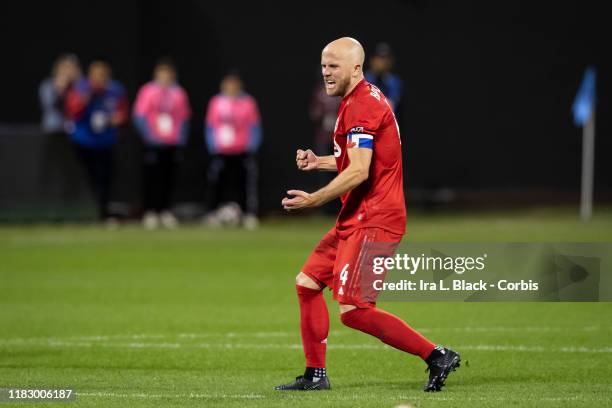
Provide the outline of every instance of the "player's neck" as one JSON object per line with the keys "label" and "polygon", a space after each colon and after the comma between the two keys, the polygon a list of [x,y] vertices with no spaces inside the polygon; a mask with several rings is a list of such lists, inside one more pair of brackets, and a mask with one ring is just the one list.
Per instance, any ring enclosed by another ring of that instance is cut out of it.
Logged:
{"label": "player's neck", "polygon": [[343,96],[342,96],[343,98],[350,94],[353,90],[364,78],[364,77],[362,74],[361,76],[355,79],[347,89],[347,90]]}

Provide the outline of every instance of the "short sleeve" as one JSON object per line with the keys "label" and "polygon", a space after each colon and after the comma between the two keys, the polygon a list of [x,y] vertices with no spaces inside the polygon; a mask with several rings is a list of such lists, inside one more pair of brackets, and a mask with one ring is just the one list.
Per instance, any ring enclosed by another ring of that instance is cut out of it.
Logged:
{"label": "short sleeve", "polygon": [[355,102],[348,106],[344,118],[345,129],[347,129],[347,141],[350,147],[356,147],[373,149],[374,142],[386,111],[380,107],[380,103],[372,96],[368,94],[367,98],[371,97],[373,101],[368,100]]}

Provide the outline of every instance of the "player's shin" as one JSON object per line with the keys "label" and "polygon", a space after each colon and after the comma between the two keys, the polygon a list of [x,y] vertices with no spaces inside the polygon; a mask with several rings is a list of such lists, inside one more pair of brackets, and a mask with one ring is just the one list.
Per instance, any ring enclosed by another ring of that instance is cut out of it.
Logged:
{"label": "player's shin", "polygon": [[296,284],[296,286],[300,308],[300,325],[303,348],[306,359],[306,371],[305,376],[312,377],[307,379],[312,380],[316,377],[317,379],[322,372],[325,377],[325,363],[327,339],[329,328],[329,316],[325,299],[321,290],[308,288]]}
{"label": "player's shin", "polygon": [[377,308],[357,308],[341,314],[341,319],[342,323],[349,327],[366,333],[378,338],[383,342],[395,348],[420,357],[424,360],[427,359],[436,346],[398,317],[392,314]]}

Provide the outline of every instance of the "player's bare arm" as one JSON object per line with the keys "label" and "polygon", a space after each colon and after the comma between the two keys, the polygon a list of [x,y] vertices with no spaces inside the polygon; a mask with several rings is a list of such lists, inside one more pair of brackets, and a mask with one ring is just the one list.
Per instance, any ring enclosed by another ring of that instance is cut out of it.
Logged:
{"label": "player's bare arm", "polygon": [[347,150],[350,162],[349,166],[328,184],[319,190],[313,193],[309,193],[299,190],[290,190],[286,192],[293,198],[285,197],[282,201],[283,208],[288,211],[294,211],[318,207],[332,200],[353,189],[368,179],[370,165],[372,156],[372,150],[365,148],[352,148]]}
{"label": "player's bare arm", "polygon": [[305,150],[299,149],[298,148],[296,156],[296,163],[299,170],[306,171],[337,171],[336,162],[334,156],[330,155],[324,156],[317,156],[309,149]]}

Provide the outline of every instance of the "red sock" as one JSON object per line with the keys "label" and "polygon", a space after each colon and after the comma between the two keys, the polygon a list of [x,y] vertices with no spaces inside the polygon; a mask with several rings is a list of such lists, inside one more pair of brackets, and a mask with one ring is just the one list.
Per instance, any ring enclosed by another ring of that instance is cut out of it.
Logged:
{"label": "red sock", "polygon": [[376,308],[365,308],[361,309],[357,308],[341,314],[341,319],[342,323],[351,328],[359,330],[378,338],[383,342],[395,348],[411,354],[419,356],[424,360],[429,356],[436,345],[432,343],[398,317],[387,312]]}
{"label": "red sock", "polygon": [[301,334],[304,352],[306,359],[306,366],[313,368],[322,368],[326,367],[325,363],[327,339],[329,328],[329,316],[325,300],[321,290],[312,289],[297,285],[296,286],[300,308],[300,324]]}

